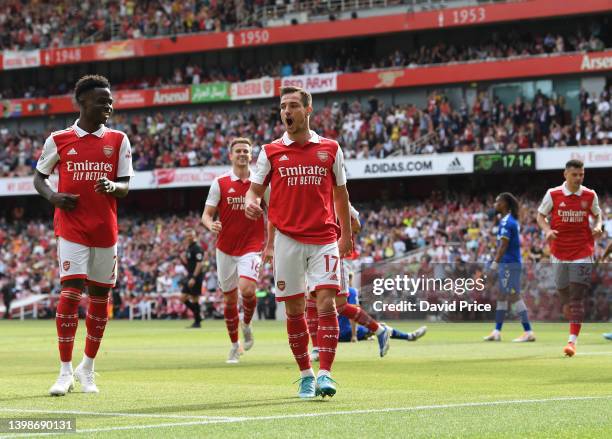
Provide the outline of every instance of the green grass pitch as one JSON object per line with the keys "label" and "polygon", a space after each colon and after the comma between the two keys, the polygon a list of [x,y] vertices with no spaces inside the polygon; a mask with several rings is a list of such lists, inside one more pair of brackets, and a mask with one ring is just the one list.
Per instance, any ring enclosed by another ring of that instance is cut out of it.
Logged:
{"label": "green grass pitch", "polygon": [[[295,398],[298,373],[288,346],[283,322],[254,322],[255,347],[243,356],[239,365],[225,365],[229,344],[223,321],[204,321],[202,330],[186,330],[187,321],[110,321],[96,364],[100,395],[82,394],[77,383],[76,391],[64,397],[51,397],[46,394],[59,371],[54,321],[0,321],[0,420],[29,417],[76,417],[78,434],[70,437],[126,438],[131,437],[291,438],[453,437],[512,438],[525,437],[612,438],[612,343],[603,339],[600,333],[612,330],[612,324],[584,324],[577,356],[565,359],[561,353],[567,337],[567,324],[535,324],[537,343],[514,344],[509,341],[522,332],[517,322],[505,325],[502,343],[483,343],[480,338],[490,331],[492,324],[452,323],[430,324],[427,336],[415,343],[393,340],[388,356],[379,359],[376,341],[340,345],[333,371],[340,388],[332,399],[305,401]],[[81,320],[75,348],[74,366],[81,360],[84,339],[84,324]],[[415,329],[420,322],[391,322],[404,331]],[[0,438],[14,436],[0,432]]]}

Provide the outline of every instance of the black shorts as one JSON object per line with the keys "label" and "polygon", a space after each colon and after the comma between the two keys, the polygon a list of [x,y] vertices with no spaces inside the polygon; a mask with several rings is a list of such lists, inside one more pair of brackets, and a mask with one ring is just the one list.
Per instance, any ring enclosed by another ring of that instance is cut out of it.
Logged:
{"label": "black shorts", "polygon": [[185,280],[183,284],[183,288],[182,292],[189,295],[194,296],[199,296],[201,295],[203,279],[196,279],[196,281],[192,288],[189,288],[188,283],[190,278],[189,278]]}

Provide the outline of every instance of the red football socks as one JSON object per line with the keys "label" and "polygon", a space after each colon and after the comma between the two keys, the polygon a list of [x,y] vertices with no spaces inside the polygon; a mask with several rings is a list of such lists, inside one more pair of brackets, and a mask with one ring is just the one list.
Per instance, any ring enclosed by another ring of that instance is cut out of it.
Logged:
{"label": "red football socks", "polygon": [[95,358],[101,343],[106,325],[108,320],[108,295],[103,296],[90,296],[86,319],[87,333],[85,347],[85,355],[90,358]]}
{"label": "red football socks", "polygon": [[61,291],[56,313],[56,325],[58,337],[58,343],[61,362],[70,362],[72,359],[74,340],[78,325],[78,308],[81,298],[81,291],[75,288],[63,287]]}
{"label": "red football socks", "polygon": [[287,323],[286,321],[289,344],[300,370],[307,370],[311,368],[310,357],[308,351],[308,330],[304,312],[296,315],[291,315],[287,314]]}
{"label": "red football socks", "polygon": [[339,326],[336,312],[334,311],[319,314],[318,324],[319,323],[317,336],[318,340],[320,370],[325,370],[330,371],[334,360],[339,336]]}

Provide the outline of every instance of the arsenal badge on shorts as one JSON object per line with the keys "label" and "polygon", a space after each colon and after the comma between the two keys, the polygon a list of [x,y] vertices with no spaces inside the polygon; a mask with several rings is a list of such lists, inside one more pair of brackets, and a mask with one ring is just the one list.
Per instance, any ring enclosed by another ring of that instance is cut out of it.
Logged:
{"label": "arsenal badge on shorts", "polygon": [[286,285],[285,281],[278,281],[277,284],[277,289],[278,287],[281,291],[285,291],[284,290],[286,286]]}
{"label": "arsenal badge on shorts", "polygon": [[105,145],[103,148],[103,151],[106,157],[110,157],[112,155],[113,151],[113,147],[109,145]]}
{"label": "arsenal badge on shorts", "polygon": [[64,261],[62,265],[64,271],[69,271],[70,267],[70,261]]}
{"label": "arsenal badge on shorts", "polygon": [[328,158],[328,153],[325,151],[317,151],[316,155],[322,162],[326,162]]}

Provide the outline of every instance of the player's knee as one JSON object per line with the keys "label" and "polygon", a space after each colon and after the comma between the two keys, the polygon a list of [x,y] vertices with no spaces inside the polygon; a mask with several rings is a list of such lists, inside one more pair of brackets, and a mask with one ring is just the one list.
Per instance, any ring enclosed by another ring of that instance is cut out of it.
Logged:
{"label": "player's knee", "polygon": [[330,296],[325,295],[320,295],[317,299],[317,309],[319,313],[330,312],[335,311],[336,309],[335,302],[335,298]]}
{"label": "player's knee", "polygon": [[233,305],[237,304],[237,294],[236,289],[232,291],[223,295],[224,303],[226,305]]}
{"label": "player's knee", "polygon": [[83,279],[68,279],[70,280],[66,280],[61,283],[63,288],[71,288],[76,289],[82,292],[85,288],[85,280]]}
{"label": "player's knee", "polygon": [[248,283],[240,288],[241,295],[244,297],[250,297],[255,295],[255,284],[253,283]]}
{"label": "player's knee", "polygon": [[521,299],[517,301],[516,300],[515,309],[516,313],[520,313],[528,310],[527,309],[525,302]]}
{"label": "player's knee", "polygon": [[506,300],[498,300],[496,309],[502,311],[500,310],[504,310],[504,311],[508,310],[508,301]]}

